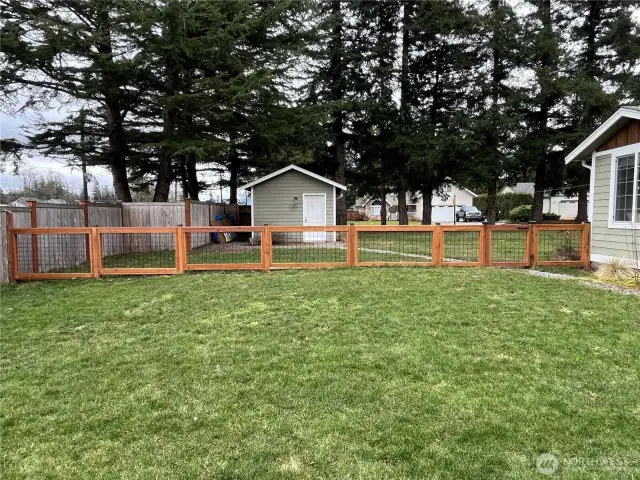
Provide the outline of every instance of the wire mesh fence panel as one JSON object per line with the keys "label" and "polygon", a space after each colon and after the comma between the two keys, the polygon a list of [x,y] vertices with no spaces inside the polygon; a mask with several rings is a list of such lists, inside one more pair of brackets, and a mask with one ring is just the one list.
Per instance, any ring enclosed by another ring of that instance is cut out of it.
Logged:
{"label": "wire mesh fence panel", "polygon": [[[261,262],[261,232],[218,232],[212,231],[210,232],[187,233],[186,235],[199,236],[198,242],[199,246],[193,247],[187,251],[187,264],[257,264]],[[206,244],[204,241],[203,235],[206,235]]]}
{"label": "wire mesh fence panel", "polygon": [[527,253],[527,231],[493,231],[490,233],[491,249],[491,262],[504,262],[523,263],[527,261],[526,255]]}
{"label": "wire mesh fence panel", "polygon": [[[91,273],[90,259],[87,250],[88,234],[17,234],[18,272],[23,273]],[[34,255],[34,240],[36,244],[36,255]]]}
{"label": "wire mesh fence panel", "polygon": [[363,231],[358,233],[358,262],[431,262],[433,259],[433,232],[429,231],[419,231],[393,232],[373,231],[369,232]]}
{"label": "wire mesh fence panel", "polygon": [[478,262],[480,258],[480,231],[443,231],[444,245],[444,261],[448,263],[465,262]]}
{"label": "wire mesh fence panel", "polygon": [[272,264],[292,263],[296,264],[309,263],[347,263],[346,232],[318,231],[294,231],[290,232],[271,232]]}
{"label": "wire mesh fence panel", "polygon": [[103,252],[110,251],[122,251],[118,254],[103,256],[102,264],[103,268],[175,268],[176,264],[175,249],[175,235],[171,233],[102,233],[101,238]]}
{"label": "wire mesh fence panel", "polygon": [[539,230],[538,235],[538,261],[581,261],[582,230]]}

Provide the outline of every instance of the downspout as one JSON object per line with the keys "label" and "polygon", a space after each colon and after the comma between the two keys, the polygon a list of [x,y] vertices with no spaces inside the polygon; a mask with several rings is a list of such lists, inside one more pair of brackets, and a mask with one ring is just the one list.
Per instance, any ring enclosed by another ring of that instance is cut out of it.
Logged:
{"label": "downspout", "polygon": [[592,168],[592,165],[588,164],[586,160],[582,160],[581,163],[581,165],[589,170],[593,169]]}

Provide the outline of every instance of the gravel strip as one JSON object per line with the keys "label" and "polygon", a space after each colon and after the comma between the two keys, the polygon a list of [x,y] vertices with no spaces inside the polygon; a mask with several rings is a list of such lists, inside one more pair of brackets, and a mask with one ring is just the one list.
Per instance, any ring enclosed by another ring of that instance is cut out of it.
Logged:
{"label": "gravel strip", "polygon": [[529,274],[539,277],[578,281],[584,285],[589,287],[612,291],[627,295],[640,295],[640,290],[627,287],[590,281],[585,280],[571,275],[565,274],[554,273],[530,269],[524,270]]}

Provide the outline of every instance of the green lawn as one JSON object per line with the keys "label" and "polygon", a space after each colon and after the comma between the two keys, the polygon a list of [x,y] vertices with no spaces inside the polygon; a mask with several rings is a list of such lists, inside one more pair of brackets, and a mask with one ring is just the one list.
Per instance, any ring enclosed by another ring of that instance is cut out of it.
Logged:
{"label": "green lawn", "polygon": [[184,478],[295,479],[301,478],[410,479],[546,478],[536,471],[535,458],[546,451],[559,458],[558,479],[637,478],[640,474],[640,298],[589,288],[575,282],[533,277],[522,271],[491,269],[431,269],[389,268],[259,273],[204,273],[179,276],[29,283],[1,287],[2,432],[0,464],[2,478]]}

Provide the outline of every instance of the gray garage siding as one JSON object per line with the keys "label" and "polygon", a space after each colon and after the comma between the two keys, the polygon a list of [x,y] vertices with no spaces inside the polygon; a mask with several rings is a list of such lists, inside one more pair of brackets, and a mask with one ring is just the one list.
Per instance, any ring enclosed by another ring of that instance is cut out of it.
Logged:
{"label": "gray garage siding", "polygon": [[632,231],[623,229],[610,229],[608,226],[611,171],[611,164],[612,158],[611,154],[596,157],[595,164],[595,173],[593,202],[592,239],[591,252],[594,254],[610,256],[630,259],[628,243],[628,238],[632,233]]}
{"label": "gray garage siding", "polygon": [[[297,226],[303,224],[303,193],[326,193],[326,225],[330,226],[334,224],[333,186],[296,171],[291,170],[252,187],[252,204],[254,225],[259,226],[266,225],[293,225]],[[298,197],[298,201],[293,201],[294,197]]]}

